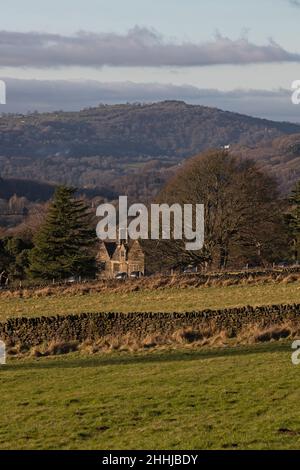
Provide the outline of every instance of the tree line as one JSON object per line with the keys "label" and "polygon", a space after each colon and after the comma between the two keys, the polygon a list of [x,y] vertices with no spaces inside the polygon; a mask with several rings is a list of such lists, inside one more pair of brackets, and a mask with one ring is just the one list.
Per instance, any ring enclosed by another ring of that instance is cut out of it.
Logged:
{"label": "tree line", "polygon": [[[222,150],[207,152],[188,161],[166,185],[155,202],[173,204],[204,204],[205,212],[205,244],[202,250],[189,252],[185,250],[185,240],[147,240],[142,243],[146,254],[146,271],[156,272],[172,268],[181,268],[188,265],[221,269],[249,265],[268,265],[284,260],[291,263],[299,261],[300,235],[300,181],[296,186],[289,197],[283,199],[279,192],[277,181],[259,169],[253,161],[235,156]],[[77,197],[75,188],[60,186],[56,191],[43,220],[36,228],[30,236],[23,234],[4,236],[0,239],[0,274],[6,272],[11,279],[33,278],[47,280],[62,280],[72,276],[93,277],[97,274],[96,254],[99,243],[96,237],[95,228],[96,224],[94,216],[86,201]]]}

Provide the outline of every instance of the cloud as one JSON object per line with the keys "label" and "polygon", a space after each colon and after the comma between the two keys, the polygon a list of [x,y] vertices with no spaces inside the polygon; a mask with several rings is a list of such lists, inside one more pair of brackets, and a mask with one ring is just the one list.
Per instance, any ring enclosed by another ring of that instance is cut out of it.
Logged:
{"label": "cloud", "polygon": [[290,5],[298,7],[300,7],[300,0],[289,0]]}
{"label": "cloud", "polygon": [[94,81],[65,81],[21,80],[9,78],[5,80],[7,87],[7,105],[0,105],[0,112],[12,112],[25,113],[29,111],[51,112],[59,110],[74,111],[89,107],[96,106],[100,103],[110,104],[132,102],[153,102],[165,100],[182,100],[191,104],[198,104],[270,119],[286,121],[300,122],[300,106],[291,105],[291,91],[282,89],[272,91],[260,90],[241,90],[223,91],[212,89],[202,89],[188,85],[179,86],[171,84],[120,82],[105,83]]}
{"label": "cloud", "polygon": [[87,67],[118,66],[143,66],[147,67],[174,66],[182,67],[189,66],[203,66],[223,64],[243,64],[300,61],[300,54],[288,52],[272,40],[265,45],[258,45],[251,43],[245,36],[235,40],[219,35],[212,41],[203,43],[179,42],[167,40],[156,31],[136,26],[125,34],[80,32],[72,36],[34,32],[16,32],[0,31],[0,66],[19,67],[30,67],[43,68],[76,66]]}

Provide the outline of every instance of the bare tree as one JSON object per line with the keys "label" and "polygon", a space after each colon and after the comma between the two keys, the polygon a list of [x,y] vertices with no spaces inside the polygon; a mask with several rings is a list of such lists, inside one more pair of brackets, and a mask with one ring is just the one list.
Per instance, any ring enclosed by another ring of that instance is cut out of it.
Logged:
{"label": "bare tree", "polygon": [[187,252],[184,247],[184,243],[180,241],[160,242],[157,249],[169,265],[178,266],[189,263],[197,265],[209,262],[220,268],[226,268],[231,254],[236,253],[242,254],[250,251],[262,260],[265,248],[276,242],[276,231],[280,230],[280,222],[281,218],[276,181],[263,173],[258,169],[253,161],[237,158],[223,151],[209,151],[188,161],[164,189],[159,196],[158,202],[188,204],[204,204],[205,210],[205,245],[201,251]]}

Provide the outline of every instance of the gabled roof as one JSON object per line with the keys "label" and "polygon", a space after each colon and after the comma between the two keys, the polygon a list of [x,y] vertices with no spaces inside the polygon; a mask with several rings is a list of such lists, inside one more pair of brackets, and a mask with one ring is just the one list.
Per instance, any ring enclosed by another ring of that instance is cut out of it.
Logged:
{"label": "gabled roof", "polygon": [[[119,246],[118,242],[114,241],[107,241],[107,240],[102,242],[105,247],[107,252],[110,259],[114,258],[113,257],[116,253],[116,251]],[[131,240],[126,244],[124,245],[126,249],[127,254],[129,254],[131,250],[131,248],[135,248],[136,249],[138,245],[142,251],[143,251],[138,240]]]}
{"label": "gabled roof", "polygon": [[111,242],[105,241],[104,244],[106,248],[108,254],[111,259],[117,247],[117,243],[115,242]]}

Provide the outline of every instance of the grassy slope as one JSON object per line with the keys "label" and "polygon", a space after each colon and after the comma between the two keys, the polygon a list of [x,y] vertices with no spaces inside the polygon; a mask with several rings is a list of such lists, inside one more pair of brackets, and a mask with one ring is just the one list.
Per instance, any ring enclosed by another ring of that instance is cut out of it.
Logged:
{"label": "grassy slope", "polygon": [[285,303],[300,303],[300,282],[289,284],[274,284],[243,286],[197,288],[178,289],[170,288],[164,290],[142,291],[127,293],[104,292],[78,296],[70,295],[65,295],[24,299],[20,298],[10,298],[0,297],[0,321],[10,316],[37,316],[87,312],[114,311],[126,312],[135,311],[184,311],[199,310],[209,308],[214,309],[237,306],[250,305],[261,305]]}
{"label": "grassy slope", "polygon": [[300,372],[299,367],[292,365],[290,344],[276,343],[265,346],[220,350],[156,352],[145,355],[119,355],[80,357],[76,354],[61,357],[30,360],[11,360],[8,365],[0,368],[0,391],[5,410],[0,416],[0,448],[43,449],[114,449],[143,448],[150,449],[248,448],[299,448],[300,429],[299,402]]}

